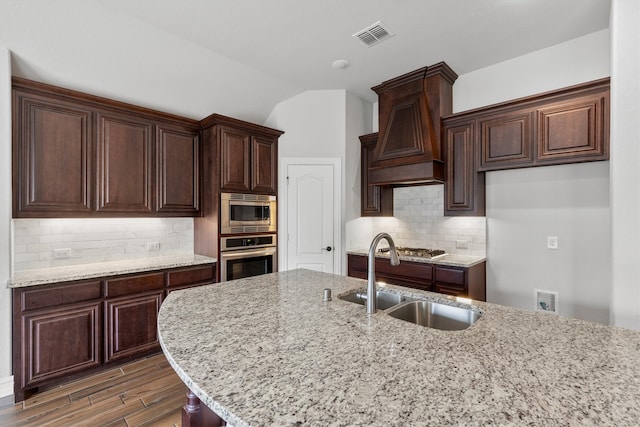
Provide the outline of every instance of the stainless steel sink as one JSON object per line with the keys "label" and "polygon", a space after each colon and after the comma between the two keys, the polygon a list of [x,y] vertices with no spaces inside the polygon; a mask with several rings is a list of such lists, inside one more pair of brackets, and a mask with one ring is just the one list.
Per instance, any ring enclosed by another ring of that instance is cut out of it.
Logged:
{"label": "stainless steel sink", "polygon": [[429,301],[416,300],[401,304],[386,312],[390,316],[401,320],[436,329],[443,330],[461,330],[466,329],[476,322],[481,314],[472,310]]}
{"label": "stainless steel sink", "polygon": [[[401,303],[413,300],[412,298],[393,293],[392,293],[379,290],[376,292],[377,308],[381,310],[385,310]],[[367,298],[367,294],[366,290],[357,290],[344,295],[339,296],[340,299],[358,304],[365,305]]]}

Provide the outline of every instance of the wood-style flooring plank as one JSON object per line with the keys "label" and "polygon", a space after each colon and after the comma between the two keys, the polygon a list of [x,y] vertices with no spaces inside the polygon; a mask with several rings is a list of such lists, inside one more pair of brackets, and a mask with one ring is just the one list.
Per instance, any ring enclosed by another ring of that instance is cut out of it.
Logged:
{"label": "wood-style flooring plank", "polygon": [[125,404],[116,396],[109,399],[104,400],[87,408],[67,414],[53,422],[48,424],[49,427],[87,426],[99,426],[103,424],[107,424],[124,418],[127,413],[135,412],[145,407],[141,401],[135,401]]}
{"label": "wood-style flooring plank", "polygon": [[58,426],[68,426],[150,427],[178,427],[181,423],[181,410],[186,401],[187,388],[170,366],[163,355],[159,354],[106,371],[37,393],[22,403],[5,407],[0,410],[0,426],[25,427]]}
{"label": "wood-style flooring plank", "polygon": [[161,419],[175,411],[177,406],[180,410],[185,403],[186,395],[181,397],[179,395],[159,401],[155,404],[128,416],[124,417],[127,423],[130,427],[137,426],[141,426],[151,422],[155,422]]}
{"label": "wood-style flooring plank", "polygon": [[89,396],[93,396],[104,391],[104,390],[119,386],[133,380],[134,381],[140,376],[155,372],[158,369],[154,367],[147,367],[136,372],[135,375],[129,376],[123,375],[119,377],[111,379],[105,382],[95,383],[85,388],[76,391],[70,394],[69,396],[72,401]]}
{"label": "wood-style flooring plank", "polygon": [[118,396],[121,400],[123,399],[119,397],[123,394],[130,393],[133,389],[136,394],[140,389],[141,393],[145,391],[148,384],[171,374],[172,373],[163,372],[155,369],[134,378],[129,379],[128,381],[110,385],[110,386],[99,391],[94,392],[89,396],[94,405],[102,400],[110,398],[113,396]]}
{"label": "wood-style flooring plank", "polygon": [[64,405],[46,412],[32,414],[29,418],[21,418],[16,421],[16,426],[42,426],[60,419],[69,413],[74,413],[84,409],[87,409],[91,407],[91,403],[88,398],[72,402],[67,405]]}
{"label": "wood-style flooring plank", "polygon": [[42,391],[40,391],[23,402],[25,407],[35,406],[57,398],[61,396],[68,396],[74,393],[92,386],[96,384],[100,384],[123,377],[123,372],[119,367],[106,371],[52,388]]}
{"label": "wood-style flooring plank", "polygon": [[[120,394],[120,398],[125,402],[134,399],[140,399],[148,405],[147,400],[149,396],[153,396],[160,391],[161,395],[164,395],[163,391],[174,386],[183,386],[182,382],[176,385],[175,377],[175,373],[171,372],[161,377],[155,379],[144,384],[131,388]],[[153,401],[153,398],[148,400]]]}

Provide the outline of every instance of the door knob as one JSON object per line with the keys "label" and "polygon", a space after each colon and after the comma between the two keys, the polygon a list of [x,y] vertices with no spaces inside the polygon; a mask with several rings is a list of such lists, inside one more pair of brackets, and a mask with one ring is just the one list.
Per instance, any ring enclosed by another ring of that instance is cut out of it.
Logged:
{"label": "door knob", "polygon": [[332,251],[332,247],[330,246],[325,247],[327,248],[322,248],[322,250],[325,250],[329,252]]}

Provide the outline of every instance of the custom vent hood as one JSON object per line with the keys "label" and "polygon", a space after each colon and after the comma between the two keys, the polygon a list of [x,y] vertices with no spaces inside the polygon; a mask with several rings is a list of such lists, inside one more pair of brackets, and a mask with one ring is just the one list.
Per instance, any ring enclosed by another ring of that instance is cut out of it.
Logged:
{"label": "custom vent hood", "polygon": [[442,183],[445,179],[445,171],[441,141],[441,116],[452,114],[452,86],[458,76],[445,62],[422,68],[387,81],[372,88],[379,96],[379,134],[368,173],[369,185],[390,185],[394,186]]}

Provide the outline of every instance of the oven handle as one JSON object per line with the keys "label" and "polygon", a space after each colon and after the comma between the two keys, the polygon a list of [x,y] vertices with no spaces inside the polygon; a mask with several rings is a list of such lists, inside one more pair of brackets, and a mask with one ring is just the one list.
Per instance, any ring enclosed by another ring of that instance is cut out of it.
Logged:
{"label": "oven handle", "polygon": [[270,248],[265,248],[254,250],[238,250],[225,252],[221,252],[221,258],[224,258],[226,260],[230,260],[255,256],[271,255],[276,253],[277,247],[272,247]]}

